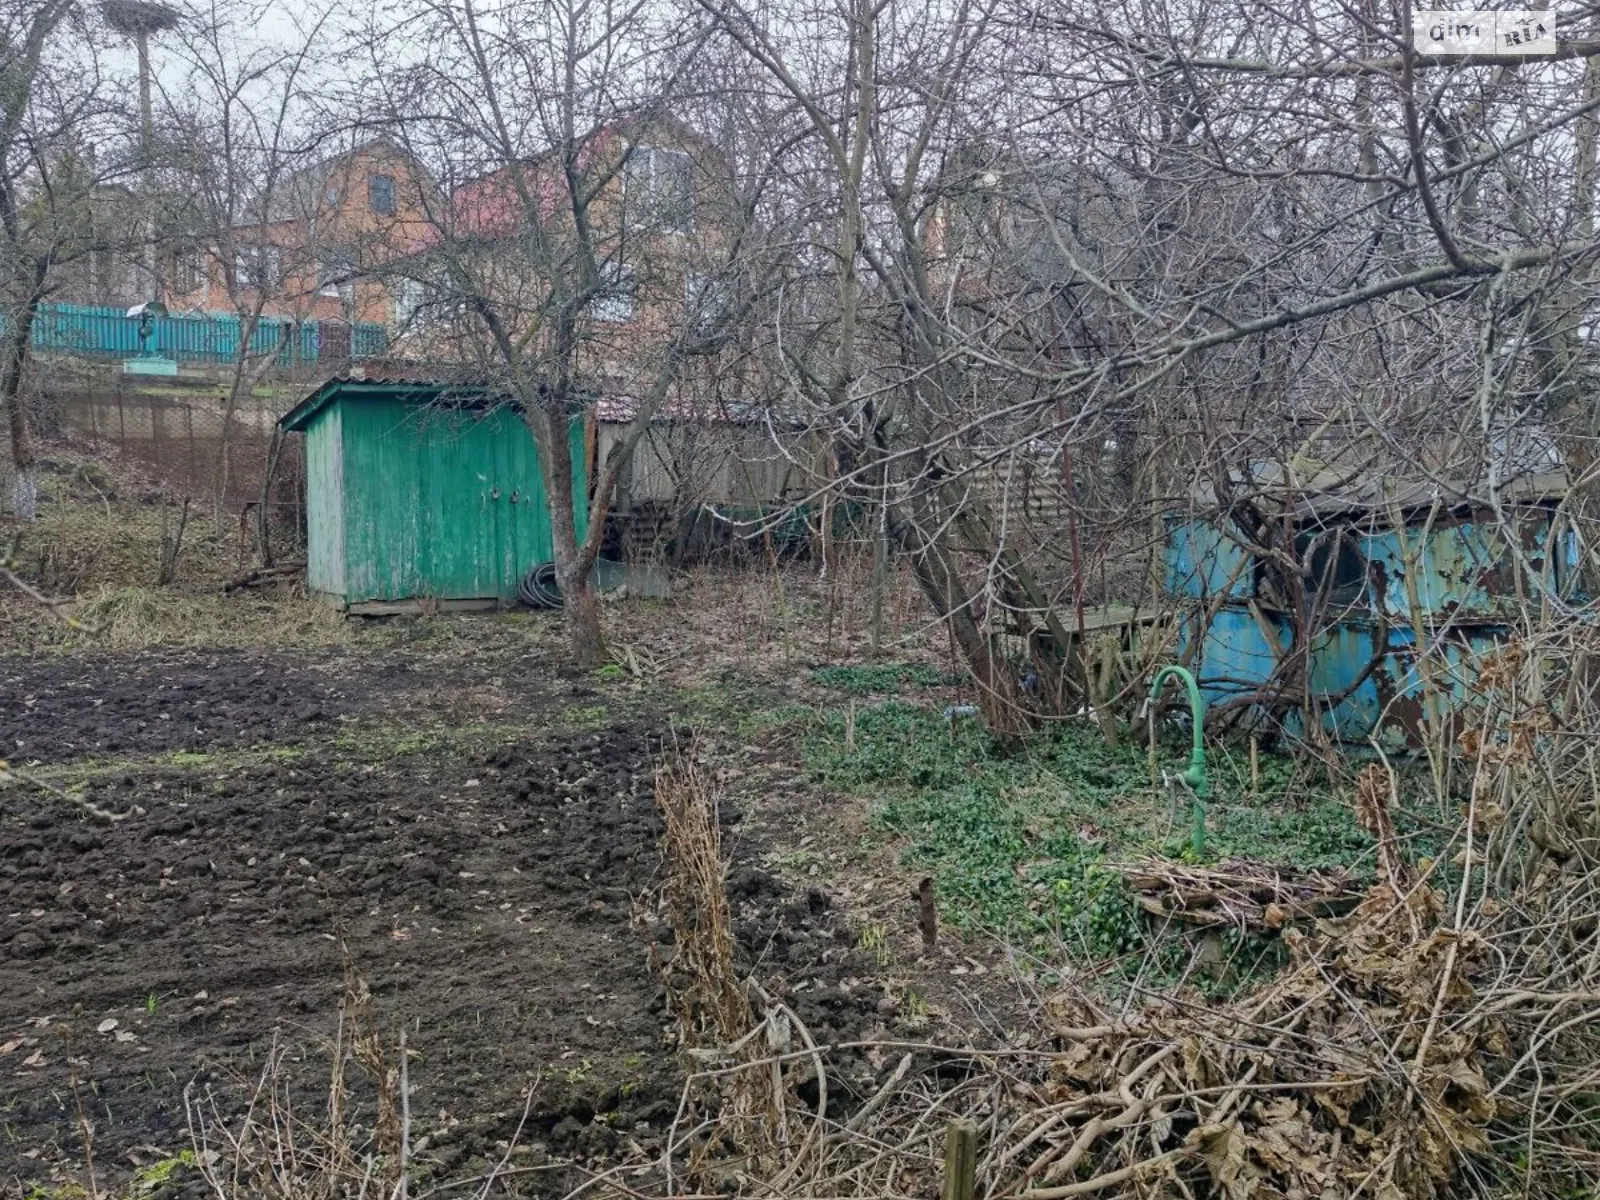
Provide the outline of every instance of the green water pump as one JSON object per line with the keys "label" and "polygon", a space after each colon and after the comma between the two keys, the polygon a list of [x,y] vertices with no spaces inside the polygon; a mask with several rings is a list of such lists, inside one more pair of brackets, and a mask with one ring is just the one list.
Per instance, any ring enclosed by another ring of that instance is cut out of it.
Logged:
{"label": "green water pump", "polygon": [[[1190,789],[1193,796],[1193,851],[1197,859],[1203,857],[1205,849],[1206,800],[1211,792],[1203,740],[1204,701],[1193,673],[1182,666],[1168,665],[1156,671],[1146,705],[1151,712],[1169,678],[1180,678],[1186,686],[1192,714],[1193,742],[1189,765],[1176,776]],[[1149,732],[1152,756],[1156,747],[1153,715]]]}

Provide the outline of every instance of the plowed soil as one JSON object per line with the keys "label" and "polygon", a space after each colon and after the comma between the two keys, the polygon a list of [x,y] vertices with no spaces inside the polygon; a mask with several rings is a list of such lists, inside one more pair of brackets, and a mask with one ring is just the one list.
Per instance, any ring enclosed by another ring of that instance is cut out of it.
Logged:
{"label": "plowed soil", "polygon": [[[409,664],[319,655],[231,653],[0,660],[0,755],[121,815],[108,825],[27,786],[0,793],[0,1195],[79,1168],[88,1130],[103,1179],[190,1146],[190,1104],[237,1121],[266,1069],[310,1111],[324,1103],[346,989],[370,988],[374,1026],[390,1041],[405,1030],[421,1169],[443,1179],[497,1154],[529,1109],[523,1137],[543,1152],[578,1160],[634,1151],[661,1137],[676,1109],[682,1067],[666,1039],[664,994],[648,963],[651,942],[669,942],[652,897],[660,860],[651,778],[663,727],[648,711],[589,709],[578,723],[558,717],[585,686],[518,661]],[[742,950],[823,1038],[838,1039],[884,1022],[883,994],[856,981],[869,973],[825,896],[744,868],[732,880]],[[452,724],[507,710],[517,717],[488,736],[451,737]],[[572,1180],[531,1174],[527,1190],[562,1193]],[[426,737],[408,730],[428,717]]]}

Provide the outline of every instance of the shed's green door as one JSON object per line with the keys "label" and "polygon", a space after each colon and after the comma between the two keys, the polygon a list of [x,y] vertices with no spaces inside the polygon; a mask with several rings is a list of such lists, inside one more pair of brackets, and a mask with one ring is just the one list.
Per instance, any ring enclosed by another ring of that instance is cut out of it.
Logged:
{"label": "shed's green door", "polygon": [[[536,446],[520,415],[508,408],[499,411],[505,424],[499,442],[502,485],[500,519],[501,536],[499,543],[502,596],[514,598],[518,583],[531,567],[553,560],[553,537],[542,469]],[[587,523],[587,478],[583,468],[584,442],[582,422],[573,423],[568,448],[574,468],[573,503],[579,538],[585,537]]]}

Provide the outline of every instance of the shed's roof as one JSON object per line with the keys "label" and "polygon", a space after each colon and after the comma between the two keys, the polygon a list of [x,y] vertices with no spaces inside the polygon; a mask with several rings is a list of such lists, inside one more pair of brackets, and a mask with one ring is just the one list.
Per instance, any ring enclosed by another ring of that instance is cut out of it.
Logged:
{"label": "shed's roof", "polygon": [[[304,432],[320,412],[335,400],[402,400],[418,404],[449,403],[461,405],[491,405],[511,401],[503,387],[488,383],[480,372],[445,366],[406,365],[393,361],[378,369],[337,375],[320,384],[277,422],[284,432]],[[755,405],[727,401],[700,405],[673,398],[660,406],[651,416],[651,422],[668,422],[744,425],[764,421],[765,413]],[[614,392],[601,392],[594,401],[595,418],[602,423],[628,424],[636,417],[642,401],[634,397]]]}
{"label": "shed's roof", "polygon": [[[1305,520],[1371,512],[1380,514],[1394,508],[1404,513],[1437,506],[1443,509],[1480,508],[1489,507],[1491,489],[1487,480],[1347,471],[1325,464],[1304,464],[1304,470],[1292,471],[1277,462],[1253,465],[1248,471],[1230,470],[1230,490],[1236,500],[1264,505],[1293,518]],[[1527,504],[1558,498],[1566,494],[1571,482],[1564,466],[1551,469],[1523,471],[1501,479],[1496,490],[1502,503]],[[1195,503],[1213,508],[1220,502],[1212,481],[1200,481],[1191,494]]]}
{"label": "shed's roof", "polygon": [[501,395],[482,383],[467,379],[447,380],[434,375],[422,376],[402,373],[377,376],[340,375],[326,380],[278,421],[279,428],[286,432],[301,432],[307,429],[319,413],[336,399],[357,401],[401,399],[411,403],[430,404],[448,400],[453,403],[478,405],[499,402]]}
{"label": "shed's roof", "polygon": [[[654,422],[674,422],[688,424],[751,424],[763,422],[767,413],[753,402],[721,400],[698,402],[683,398],[670,398],[659,404],[649,418]],[[629,424],[635,419],[644,403],[639,398],[624,394],[610,393],[601,397],[595,407],[595,418],[602,423]]]}

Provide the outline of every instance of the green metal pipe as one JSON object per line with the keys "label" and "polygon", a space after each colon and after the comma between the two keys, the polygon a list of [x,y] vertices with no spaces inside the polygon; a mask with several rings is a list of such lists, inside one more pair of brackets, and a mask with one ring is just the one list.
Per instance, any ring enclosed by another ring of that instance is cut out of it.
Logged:
{"label": "green metal pipe", "polygon": [[[1192,837],[1194,853],[1197,858],[1203,857],[1205,850],[1205,802],[1210,792],[1203,735],[1204,701],[1193,673],[1182,666],[1168,665],[1158,670],[1153,680],[1148,702],[1153,707],[1168,679],[1174,677],[1180,678],[1186,686],[1192,714],[1193,742],[1189,766],[1177,775],[1191,790],[1194,798],[1193,807],[1194,824]],[[1154,726],[1152,718],[1151,735],[1152,753],[1154,748]]]}

